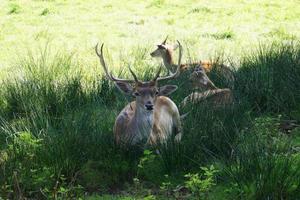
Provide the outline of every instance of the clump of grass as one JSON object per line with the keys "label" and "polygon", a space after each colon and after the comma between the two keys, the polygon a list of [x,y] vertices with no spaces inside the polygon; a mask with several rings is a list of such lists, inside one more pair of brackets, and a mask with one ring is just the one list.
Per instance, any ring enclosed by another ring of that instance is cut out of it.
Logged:
{"label": "clump of grass", "polygon": [[175,24],[175,19],[174,18],[171,18],[163,20],[167,23],[165,24],[171,25]]}
{"label": "clump of grass", "polygon": [[35,34],[34,38],[36,39],[34,40],[42,40],[40,39],[50,40],[50,35],[48,31],[49,30],[41,30],[43,31],[39,31],[39,32]]}
{"label": "clump of grass", "polygon": [[10,4],[8,14],[16,14],[20,13],[21,9],[21,7],[17,4]]}
{"label": "clump of grass", "polygon": [[138,19],[140,20],[130,21],[127,23],[131,24],[140,25],[144,25],[145,21],[144,19]]}
{"label": "clump of grass", "polygon": [[111,9],[113,6],[111,4],[108,4],[104,5],[104,8]]}
{"label": "clump of grass", "polygon": [[150,4],[149,3],[148,7],[153,7],[160,8],[165,4],[165,0],[152,0]]}
{"label": "clump of grass", "polygon": [[226,31],[224,32],[212,34],[212,37],[219,40],[222,39],[232,39],[234,37],[234,33],[231,31]]}
{"label": "clump of grass", "polygon": [[194,8],[187,13],[201,13],[199,12],[210,13],[211,11],[212,10],[206,7],[199,7],[201,8],[197,7],[198,8]]}
{"label": "clump of grass", "polygon": [[271,37],[275,37],[279,38],[283,40],[295,40],[296,38],[296,36],[289,33],[282,27],[278,27],[280,28],[276,28],[272,30],[268,33],[266,34]]}
{"label": "clump of grass", "polygon": [[234,32],[232,30],[228,30],[226,31],[220,32],[209,34],[204,34],[205,37],[211,37],[217,40],[233,39],[235,36]]}
{"label": "clump of grass", "polygon": [[257,53],[247,56],[242,60],[241,65],[237,73],[237,77],[235,86],[237,91],[236,92],[240,95],[245,96],[256,110],[263,111],[284,112],[289,113],[296,109],[299,105],[300,99],[300,95],[297,91],[300,86],[300,61],[299,63],[300,55],[300,50],[299,43],[295,42],[293,43],[274,43],[271,45],[261,45]]}
{"label": "clump of grass", "polygon": [[299,193],[300,187],[300,180],[299,176],[300,168],[300,163],[299,154],[293,152],[291,148],[290,143],[287,137],[280,134],[273,121],[268,118],[261,118],[255,121],[253,128],[242,131],[239,135],[236,146],[234,147],[233,162],[227,170],[229,180],[233,181],[235,187],[233,187],[231,191],[241,198],[250,199],[250,198],[259,199],[278,199],[285,198],[292,199],[296,198]]}
{"label": "clump of grass", "polygon": [[45,8],[45,10],[44,8],[40,14],[41,16],[45,16],[49,14],[50,12],[51,11],[47,8]]}

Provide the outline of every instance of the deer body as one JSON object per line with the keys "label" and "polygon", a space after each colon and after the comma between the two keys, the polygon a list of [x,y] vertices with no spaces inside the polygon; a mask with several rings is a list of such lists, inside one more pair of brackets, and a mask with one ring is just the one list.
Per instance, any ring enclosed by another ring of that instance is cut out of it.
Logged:
{"label": "deer body", "polygon": [[189,103],[187,102],[196,103],[204,101],[208,101],[209,102],[216,107],[224,105],[228,105],[233,103],[233,95],[231,90],[227,88],[221,89],[215,86],[214,84],[209,78],[206,74],[204,69],[200,66],[199,66],[194,69],[194,70],[190,77],[190,81],[192,82],[193,88],[193,89],[197,90],[201,90],[205,92],[192,92],[191,94],[184,98],[184,99],[181,103],[182,108],[183,107],[185,106]]}
{"label": "deer body", "polygon": [[117,143],[125,143],[136,144],[142,142],[147,142],[151,144],[156,144],[162,141],[166,141],[170,137],[174,131],[174,128],[177,135],[178,141],[181,136],[181,125],[179,113],[177,106],[168,97],[160,96],[159,95],[154,106],[155,108],[153,112],[148,112],[136,105],[136,102],[134,101],[127,105],[120,113],[117,118],[114,126],[114,130],[115,138]]}
{"label": "deer body", "polygon": [[172,79],[179,75],[179,68],[181,60],[181,47],[179,41],[178,43],[180,47],[178,65],[176,73],[166,77],[159,77],[161,67],[153,80],[144,82],[138,80],[136,76],[129,66],[129,69],[135,80],[115,78],[111,73],[109,75],[103,56],[103,43],[99,54],[96,45],[96,53],[100,59],[101,64],[103,67],[107,77],[111,80],[115,82],[116,85],[122,92],[135,98],[135,100],[125,106],[116,119],[113,130],[115,138],[117,144],[127,144],[131,145],[142,144],[149,144],[153,145],[163,143],[173,134],[175,134],[175,140],[180,141],[182,133],[180,117],[178,109],[174,102],[170,98],[166,97],[177,89],[177,86],[173,85],[166,85],[158,88],[158,81]]}
{"label": "deer body", "polygon": [[[160,48],[159,48],[150,54],[153,57],[161,57],[163,61],[164,65],[167,69],[167,70],[172,72],[173,70],[177,68],[177,65],[174,63],[173,58],[173,54],[174,50],[178,47],[175,46],[175,47],[168,45],[165,46],[165,51]],[[205,70],[206,72],[210,72],[212,68],[213,64],[209,61],[198,61],[200,62],[185,64],[181,64],[180,66],[180,70],[181,72],[184,71],[190,67],[195,67],[200,64]]]}
{"label": "deer body", "polygon": [[201,102],[206,101],[210,103],[216,107],[227,105],[231,104],[233,101],[232,93],[230,89],[226,88],[224,89],[220,89],[208,90],[204,92],[194,92],[187,96],[187,98],[186,96],[182,102],[182,107],[186,106],[189,102],[193,103],[197,103]]}

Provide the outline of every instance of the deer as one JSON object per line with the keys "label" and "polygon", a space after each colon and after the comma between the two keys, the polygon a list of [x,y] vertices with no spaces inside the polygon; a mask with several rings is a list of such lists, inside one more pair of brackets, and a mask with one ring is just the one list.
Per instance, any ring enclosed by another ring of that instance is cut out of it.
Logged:
{"label": "deer", "polygon": [[176,105],[168,96],[178,88],[176,85],[166,85],[159,87],[158,85],[159,81],[174,79],[179,75],[179,70],[181,62],[182,52],[182,48],[178,40],[179,50],[178,66],[176,72],[170,75],[160,77],[162,67],[161,66],[152,80],[148,81],[140,81],[129,65],[129,71],[133,78],[131,79],[123,79],[113,76],[112,72],[109,72],[103,56],[103,49],[104,43],[102,43],[99,53],[98,43],[95,48],[96,53],[104,70],[106,77],[114,83],[120,91],[127,95],[132,96],[135,100],[127,104],[122,110],[116,118],[113,129],[116,144],[135,145],[156,145],[165,143],[167,139],[174,134],[176,143],[180,141],[182,136],[182,129],[179,111]]}
{"label": "deer", "polygon": [[[164,65],[166,68],[168,72],[172,72],[176,66],[174,63],[173,59],[173,55],[174,51],[178,48],[178,44],[172,45],[167,43],[168,36],[167,36],[162,43],[157,45],[157,49],[150,53],[151,57],[158,57],[162,58]],[[191,63],[181,64],[180,69],[180,71],[185,71],[186,69],[200,65],[203,67],[206,72],[207,73],[211,71],[213,67],[218,65],[219,67],[220,73],[225,77],[226,81],[231,83],[234,82],[234,78],[232,70],[227,66],[222,64],[214,63],[210,61],[207,61],[203,60],[205,61],[194,62],[196,63]]]}
{"label": "deer", "polygon": [[181,107],[184,107],[190,102],[194,104],[199,102],[206,101],[210,102],[215,107],[219,107],[225,105],[229,105],[233,103],[233,95],[231,90],[227,88],[221,89],[215,86],[215,85],[209,78],[206,73],[204,69],[201,65],[197,65],[189,78],[191,82],[194,90],[204,90],[204,92],[192,92],[191,94],[184,98],[184,99],[181,103]]}

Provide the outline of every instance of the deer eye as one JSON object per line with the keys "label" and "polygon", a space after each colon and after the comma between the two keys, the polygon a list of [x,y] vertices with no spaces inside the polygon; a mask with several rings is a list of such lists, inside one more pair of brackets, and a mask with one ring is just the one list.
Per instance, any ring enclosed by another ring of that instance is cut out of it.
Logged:
{"label": "deer eye", "polygon": [[159,93],[159,91],[155,91],[155,95],[158,95]]}
{"label": "deer eye", "polygon": [[132,93],[135,95],[133,96],[140,96],[140,94],[141,93],[137,92]]}

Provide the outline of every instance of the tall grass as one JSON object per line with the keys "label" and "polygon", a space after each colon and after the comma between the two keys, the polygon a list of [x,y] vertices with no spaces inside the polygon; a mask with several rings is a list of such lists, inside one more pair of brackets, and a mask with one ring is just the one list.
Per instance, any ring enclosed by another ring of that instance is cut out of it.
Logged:
{"label": "tall grass", "polygon": [[[178,183],[183,183],[183,175],[192,172],[197,172],[200,166],[222,162],[218,184],[228,183],[229,194],[256,199],[279,198],[293,199],[299,190],[299,176],[292,176],[299,172],[299,153],[288,146],[289,142],[287,138],[282,139],[273,122],[264,126],[257,126],[258,122],[252,120],[263,113],[273,115],[281,114],[286,117],[300,116],[291,114],[300,112],[299,101],[300,64],[299,62],[300,48],[298,43],[260,46],[259,51],[242,59],[240,68],[235,73],[236,80],[233,90],[235,104],[221,108],[213,108],[207,102],[189,106],[180,112],[189,114],[183,122],[184,134],[182,142],[177,144],[171,141],[166,145],[155,147],[152,154],[143,154],[142,149],[134,148],[122,149],[114,144],[112,129],[115,117],[126,102],[112,84],[98,75],[88,79],[74,61],[74,57],[58,54],[53,57],[44,52],[37,58],[30,56],[23,60],[18,67],[20,71],[8,80],[3,81],[1,85],[0,108],[1,117],[0,124],[0,175],[1,195],[5,198],[19,198],[23,197],[40,198],[70,198],[83,195],[83,191],[107,193],[114,188],[123,188],[126,183],[132,183],[134,176],[146,181],[158,184],[164,180],[164,174],[170,174]],[[191,91],[187,78],[190,72],[186,72],[179,79],[167,82],[181,86],[171,97],[177,104]],[[139,76],[149,80],[155,69],[136,57],[136,69],[147,67],[139,71]],[[219,74],[210,74],[211,78],[218,83],[220,88],[224,87]],[[145,56],[145,49],[138,52]],[[269,125],[276,129],[268,130]]]}
{"label": "tall grass", "polygon": [[292,149],[289,139],[286,135],[282,135],[274,125],[269,118],[263,118],[256,121],[254,125],[251,129],[244,130],[238,137],[237,144],[233,149],[233,161],[225,171],[235,187],[231,192],[243,191],[238,194],[240,198],[251,199],[297,199],[300,188],[300,178],[299,180],[300,165],[299,152],[295,153]]}
{"label": "tall grass", "polygon": [[290,44],[274,43],[270,45],[261,45],[256,53],[247,56],[242,60],[240,69],[237,74],[236,87],[237,92],[239,92],[241,96],[245,96],[252,105],[253,109],[263,112],[267,111],[278,112],[286,112],[287,114],[298,107],[299,108],[300,93],[297,91],[300,85],[299,81],[300,77],[299,67],[300,53],[299,43],[295,42]]}

